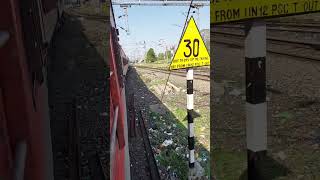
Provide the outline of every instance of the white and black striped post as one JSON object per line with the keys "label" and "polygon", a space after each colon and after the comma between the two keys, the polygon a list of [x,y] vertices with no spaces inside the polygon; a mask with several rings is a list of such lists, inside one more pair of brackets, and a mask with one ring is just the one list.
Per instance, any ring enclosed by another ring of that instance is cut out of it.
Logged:
{"label": "white and black striped post", "polygon": [[246,83],[246,127],[247,141],[248,179],[253,180],[260,179],[261,173],[261,169],[259,168],[262,163],[263,158],[266,154],[267,150],[267,115],[266,92],[266,25],[264,21],[257,21],[259,20],[250,22],[246,25],[245,52],[245,61]]}
{"label": "white and black striped post", "polygon": [[186,75],[187,81],[187,110],[188,128],[188,139],[189,157],[189,168],[194,168],[195,159],[194,150],[195,139],[194,138],[194,125],[192,113],[193,113],[193,105],[194,101],[193,92],[193,70],[192,68],[188,68],[187,71],[187,77]]}

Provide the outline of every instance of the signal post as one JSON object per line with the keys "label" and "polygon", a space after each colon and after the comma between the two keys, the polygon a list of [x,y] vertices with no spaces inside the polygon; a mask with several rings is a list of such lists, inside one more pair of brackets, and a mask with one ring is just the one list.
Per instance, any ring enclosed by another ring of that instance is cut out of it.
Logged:
{"label": "signal post", "polygon": [[170,70],[182,69],[186,69],[187,75],[186,74],[187,94],[187,109],[188,131],[188,138],[189,160],[189,174],[191,177],[196,169],[195,166],[195,145],[194,122],[193,111],[194,107],[193,82],[193,67],[208,66],[210,65],[210,57],[206,47],[201,36],[198,28],[192,16],[188,22],[188,23],[181,40],[170,65]]}

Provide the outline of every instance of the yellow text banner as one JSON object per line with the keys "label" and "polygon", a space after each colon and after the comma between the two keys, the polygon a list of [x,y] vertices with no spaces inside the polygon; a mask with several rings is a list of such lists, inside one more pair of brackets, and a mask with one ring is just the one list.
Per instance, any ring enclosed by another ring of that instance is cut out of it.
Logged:
{"label": "yellow text banner", "polygon": [[210,6],[211,18],[211,24],[218,24],[246,20],[260,18],[288,16],[293,15],[313,13],[320,11],[320,0],[211,0]]}

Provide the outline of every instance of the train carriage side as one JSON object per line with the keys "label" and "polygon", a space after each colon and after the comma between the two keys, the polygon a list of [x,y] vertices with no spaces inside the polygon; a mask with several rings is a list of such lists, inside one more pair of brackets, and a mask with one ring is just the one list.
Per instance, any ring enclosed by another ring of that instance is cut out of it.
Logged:
{"label": "train carriage side", "polygon": [[122,48],[121,49],[121,59],[123,70],[123,76],[126,76],[127,74],[127,73],[129,66],[129,59],[124,52]]}
{"label": "train carriage side", "polygon": [[111,27],[109,36],[110,54],[109,58],[110,72],[110,135],[110,180],[130,180],[130,164],[129,151],[128,140],[127,111],[126,107],[125,86],[124,76],[126,73],[126,67],[124,67],[124,62],[127,58],[124,53],[119,43],[118,32],[115,21],[112,6],[111,4],[110,9],[110,21]]}
{"label": "train carriage side", "polygon": [[[56,0],[32,0],[28,1],[22,0],[8,0],[1,2],[0,10],[0,90],[0,121],[1,137],[4,137],[0,144],[0,176],[6,179],[49,180],[53,180],[52,153],[50,131],[50,123],[48,110],[47,89],[45,81],[45,70],[44,66],[46,46],[44,42],[50,42],[58,19],[57,15]],[[44,2],[51,2],[45,7]],[[47,8],[45,12],[43,8]]]}

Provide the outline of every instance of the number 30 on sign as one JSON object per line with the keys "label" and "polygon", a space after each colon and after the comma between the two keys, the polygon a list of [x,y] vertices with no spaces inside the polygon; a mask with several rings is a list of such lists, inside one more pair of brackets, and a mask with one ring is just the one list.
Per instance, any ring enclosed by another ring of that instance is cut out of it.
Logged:
{"label": "number 30 on sign", "polygon": [[187,27],[184,33],[179,45],[173,58],[170,66],[170,70],[177,69],[181,69],[194,67],[205,66],[209,66],[210,64],[210,57],[204,42],[197,27],[193,17],[192,16],[188,23]]}

